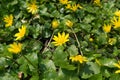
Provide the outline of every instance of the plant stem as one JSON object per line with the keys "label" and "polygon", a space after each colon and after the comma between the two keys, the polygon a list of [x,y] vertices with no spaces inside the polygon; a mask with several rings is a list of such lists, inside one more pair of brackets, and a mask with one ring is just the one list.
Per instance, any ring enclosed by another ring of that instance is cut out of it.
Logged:
{"label": "plant stem", "polygon": [[71,29],[74,35],[77,42],[78,46],[80,50],[81,55],[83,56],[82,50],[81,49],[81,45],[77,37],[77,36],[74,31],[72,27]]}
{"label": "plant stem", "polygon": [[79,75],[80,68],[80,64],[78,62],[78,66],[77,73]]}
{"label": "plant stem", "polygon": [[29,64],[30,64],[35,68],[37,67],[35,66],[34,66],[30,60],[25,56],[21,54],[26,60]]}
{"label": "plant stem", "polygon": [[18,62],[11,58],[7,56],[8,57],[4,57],[6,58],[13,61],[13,62],[19,66],[20,66],[18,63]]}
{"label": "plant stem", "polygon": [[43,52],[47,49],[49,45],[52,40],[54,34],[54,30],[50,39],[45,47],[42,52]]}

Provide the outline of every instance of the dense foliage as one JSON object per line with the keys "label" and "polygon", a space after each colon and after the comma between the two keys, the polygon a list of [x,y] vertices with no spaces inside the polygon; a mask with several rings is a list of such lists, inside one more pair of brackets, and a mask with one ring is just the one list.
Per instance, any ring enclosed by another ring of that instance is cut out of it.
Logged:
{"label": "dense foliage", "polygon": [[0,80],[120,80],[120,22],[120,5],[119,7],[120,1],[118,0],[0,0]]}

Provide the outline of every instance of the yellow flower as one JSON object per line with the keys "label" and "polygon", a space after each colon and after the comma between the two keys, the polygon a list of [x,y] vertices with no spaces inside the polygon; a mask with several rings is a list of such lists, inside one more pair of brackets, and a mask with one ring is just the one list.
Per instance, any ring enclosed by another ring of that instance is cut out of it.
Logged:
{"label": "yellow flower", "polygon": [[66,24],[68,27],[72,27],[73,25],[73,21],[72,23],[69,19],[68,21],[67,19]]}
{"label": "yellow flower", "polygon": [[83,7],[78,4],[70,5],[72,4],[67,4],[66,8],[72,10],[72,11],[76,11],[78,8],[82,9]]}
{"label": "yellow flower", "polygon": [[71,7],[70,3],[69,5],[68,3],[66,6],[67,9],[70,9]]}
{"label": "yellow flower", "polygon": [[75,4],[73,5],[72,5],[70,9],[74,11],[75,11],[79,8],[83,8],[78,4],[77,5]]}
{"label": "yellow flower", "polygon": [[58,36],[54,36],[53,38],[54,42],[51,42],[55,44],[55,46],[60,46],[70,40],[67,38],[69,38],[69,34],[66,34],[66,36],[64,31],[62,34],[58,33]]}
{"label": "yellow flower", "polygon": [[108,25],[104,24],[103,29],[104,32],[109,33],[111,30],[111,25]]}
{"label": "yellow flower", "polygon": [[112,45],[116,43],[116,38],[109,38],[108,42],[111,46]]}
{"label": "yellow flower", "polygon": [[20,53],[22,49],[21,50],[22,44],[20,43],[13,42],[15,43],[8,45],[11,47],[7,49],[9,50],[8,51],[16,54]]}
{"label": "yellow flower", "polygon": [[58,27],[59,23],[59,21],[57,20],[53,20],[52,23],[52,28],[54,28],[54,29]]}
{"label": "yellow flower", "polygon": [[111,19],[111,21],[113,24],[115,29],[120,27],[120,17],[117,19],[115,16],[112,21]]}
{"label": "yellow flower", "polygon": [[33,13],[31,14],[36,14],[38,11],[38,6],[36,4],[36,0],[34,0],[30,3],[28,3],[28,7],[27,8],[28,12]]}
{"label": "yellow flower", "polygon": [[22,28],[17,29],[20,31],[13,36],[17,37],[16,40],[20,40],[23,36],[24,38],[24,36],[26,32],[26,26],[24,25],[23,24]]}
{"label": "yellow flower", "polygon": [[114,66],[118,68],[119,68],[119,70],[116,70],[115,73],[120,73],[120,62],[119,60],[118,63],[114,63]]}
{"label": "yellow flower", "polygon": [[58,1],[62,4],[67,4],[68,2],[68,0],[60,0]]}
{"label": "yellow flower", "polygon": [[89,38],[89,41],[92,42],[93,42],[93,38]]}
{"label": "yellow flower", "polygon": [[13,15],[11,14],[8,16],[7,14],[4,18],[4,22],[6,23],[5,26],[6,27],[12,26],[13,22]]}
{"label": "yellow flower", "polygon": [[120,10],[119,10],[114,13],[115,15],[120,17]]}
{"label": "yellow flower", "polygon": [[102,5],[100,3],[100,0],[94,0],[94,4],[98,5],[98,6]]}
{"label": "yellow flower", "polygon": [[79,55],[75,55],[77,56],[72,56],[69,58],[73,61],[71,62],[76,61],[77,63],[77,61],[81,63],[88,61],[86,57]]}
{"label": "yellow flower", "polygon": [[79,8],[78,7],[76,4],[71,6],[71,10],[75,11]]}

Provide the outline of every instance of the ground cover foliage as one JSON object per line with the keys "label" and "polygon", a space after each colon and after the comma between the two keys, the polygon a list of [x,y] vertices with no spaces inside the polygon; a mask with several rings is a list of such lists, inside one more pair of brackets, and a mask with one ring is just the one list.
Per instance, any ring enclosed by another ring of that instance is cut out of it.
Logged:
{"label": "ground cover foliage", "polygon": [[120,80],[120,22],[120,5],[119,7],[120,1],[118,0],[0,0],[0,80]]}

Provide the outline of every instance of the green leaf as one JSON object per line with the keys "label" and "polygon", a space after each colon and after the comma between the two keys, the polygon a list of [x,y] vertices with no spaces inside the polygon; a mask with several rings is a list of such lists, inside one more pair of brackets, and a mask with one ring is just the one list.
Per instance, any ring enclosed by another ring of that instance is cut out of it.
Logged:
{"label": "green leaf", "polygon": [[39,76],[37,75],[33,76],[29,79],[32,80],[39,80]]}
{"label": "green leaf", "polygon": [[120,50],[116,48],[118,47],[115,46],[113,52],[114,57],[115,56],[119,56],[118,55],[120,52]]}
{"label": "green leaf", "polygon": [[74,71],[63,69],[59,69],[58,74],[59,80],[80,80],[76,73],[76,71]]}
{"label": "green leaf", "polygon": [[13,75],[10,73],[5,73],[4,76],[0,76],[0,80],[19,80],[17,77],[17,75]]}
{"label": "green leaf", "polygon": [[117,61],[114,59],[107,58],[103,58],[99,60],[102,65],[105,66],[110,67],[111,68],[115,66],[113,64]]}
{"label": "green leaf", "polygon": [[120,74],[114,74],[112,75],[111,75],[109,80],[120,80]]}
{"label": "green leaf", "polygon": [[110,71],[108,71],[108,69],[101,68],[105,70],[102,72],[103,76],[105,76],[107,78],[111,76]]}
{"label": "green leaf", "polygon": [[92,26],[88,24],[84,24],[84,23],[79,26],[84,30],[88,32],[90,31]]}
{"label": "green leaf", "polygon": [[64,50],[64,47],[62,46],[58,46],[54,52],[53,56],[53,60],[55,63],[55,65],[60,67],[63,68],[70,70],[73,70],[77,67],[73,67],[75,66],[69,64],[67,58],[68,54],[62,50]]}
{"label": "green leaf", "polygon": [[82,41],[81,44],[82,48],[84,48],[88,46],[88,45],[87,41]]}
{"label": "green leaf", "polygon": [[4,57],[0,57],[0,70],[2,70],[9,65],[6,64],[6,59]]}
{"label": "green leaf", "polygon": [[44,73],[44,78],[41,80],[58,80],[58,76],[56,71],[52,70],[46,70]]}
{"label": "green leaf", "polygon": [[88,14],[84,19],[83,21],[88,24],[89,23],[90,23],[96,18],[92,15]]}
{"label": "green leaf", "polygon": [[79,54],[78,53],[78,49],[75,45],[71,45],[70,48],[69,46],[67,50],[71,57],[72,56]]}
{"label": "green leaf", "polygon": [[100,66],[95,63],[91,62],[87,62],[87,63],[90,67],[88,68],[92,71],[93,71],[94,74],[96,74],[100,73]]}
{"label": "green leaf", "polygon": [[56,70],[56,68],[54,62],[51,60],[46,59],[42,61],[41,64],[44,64],[47,70]]}
{"label": "green leaf", "polygon": [[86,79],[90,78],[93,74],[92,73],[94,72],[89,69],[90,66],[86,64],[85,63],[84,67],[81,68],[80,74],[81,78]]}
{"label": "green leaf", "polygon": [[106,33],[102,33],[98,36],[97,37],[98,45],[102,45],[107,43],[107,34]]}
{"label": "green leaf", "polygon": [[94,75],[92,74],[99,74],[100,72],[100,66],[95,63],[91,62],[87,62],[84,66],[84,67],[81,68],[81,73],[80,74],[82,78],[86,79],[91,77],[92,76]]}
{"label": "green leaf", "polygon": [[91,77],[90,78],[89,80],[104,80],[102,78],[102,74],[96,74]]}

